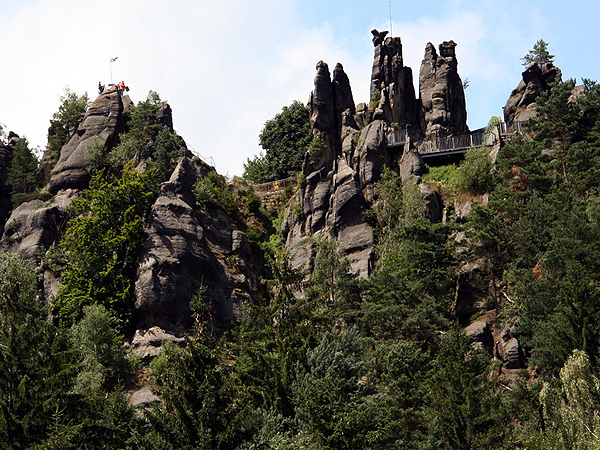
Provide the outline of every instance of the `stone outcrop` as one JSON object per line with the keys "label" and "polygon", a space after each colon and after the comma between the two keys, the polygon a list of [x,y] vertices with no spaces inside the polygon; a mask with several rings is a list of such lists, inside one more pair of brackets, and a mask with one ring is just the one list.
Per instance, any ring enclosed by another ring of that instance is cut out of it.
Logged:
{"label": "stone outcrop", "polygon": [[66,208],[71,202],[75,191],[69,190],[64,190],[60,194],[47,201],[37,199],[19,205],[12,213],[6,224],[3,236],[0,242],[3,249],[16,252],[27,258],[35,258],[38,251],[41,246],[48,248],[59,239],[67,218]]}
{"label": "stone outcrop", "polygon": [[427,44],[424,58],[421,65],[420,74],[420,96],[422,108],[422,128],[426,139],[440,138],[465,134],[469,132],[466,121],[466,104],[463,84],[458,73],[458,64],[455,51],[456,43],[452,41],[446,41],[439,45],[439,55],[431,43]]}
{"label": "stone outcrop", "polygon": [[60,152],[60,157],[51,173],[47,188],[50,193],[55,194],[62,189],[83,189],[87,187],[90,177],[87,167],[88,163],[88,147],[92,142],[96,142],[108,149],[112,148],[117,142],[119,133],[124,130],[126,122],[124,113],[131,105],[131,101],[128,96],[120,96],[116,90],[111,90],[97,97],[86,113],[81,123],[72,137]]}
{"label": "stone outcrop", "polygon": [[387,31],[380,32],[376,29],[372,30],[375,51],[370,90],[370,94],[372,98],[379,93],[380,99],[376,116],[390,123],[396,123],[402,128],[410,126],[413,131],[419,130],[420,116],[420,108],[415,95],[412,69],[403,65],[402,45],[400,37],[387,37]]}
{"label": "stone outcrop", "polygon": [[[391,166],[394,159],[401,159],[398,169],[404,182],[419,182],[424,169],[424,163],[417,149],[425,134],[431,138],[468,133],[463,85],[458,74],[454,41],[446,42],[440,45],[440,56],[429,43],[421,71],[421,95],[425,102],[422,108],[415,96],[411,69],[403,64],[401,38],[387,36],[387,32],[372,30],[375,50],[370,90],[373,98],[378,99],[378,105],[354,104],[349,81],[341,65],[337,64],[331,81],[327,64],[321,61],[317,64],[314,90],[307,105],[314,137],[323,141],[326,147],[321,155],[306,155],[303,171],[307,184],[301,188],[287,211],[283,226],[287,247],[292,253],[294,266],[310,268],[314,254],[306,239],[309,235],[325,237],[337,241],[339,250],[348,256],[353,270],[366,277],[371,269],[373,258],[373,238],[372,231],[363,215],[374,199],[374,187],[385,165]],[[437,193],[421,188],[427,202],[429,219],[437,221],[442,219],[441,199]],[[409,136],[404,150],[388,148],[388,135],[393,131],[392,124]]]}
{"label": "stone outcrop", "polygon": [[191,324],[191,312],[189,303],[200,287],[206,288],[205,297],[212,306],[213,325],[219,330],[227,329],[239,315],[242,301],[249,299],[255,280],[249,268],[250,247],[246,236],[232,225],[227,216],[219,209],[207,210],[197,206],[192,191],[195,182],[208,174],[211,168],[196,157],[183,157],[168,182],[162,184],[158,197],[152,206],[145,227],[145,242],[141,251],[135,289],[134,325],[136,329],[148,329],[156,325],[169,333],[182,334]]}
{"label": "stone outcrop", "polygon": [[523,122],[535,116],[536,98],[540,93],[550,90],[552,84],[559,73],[559,69],[551,63],[546,63],[541,66],[536,63],[531,63],[522,74],[522,79],[517,88],[513,90],[504,108],[504,121],[509,126],[515,122]]}

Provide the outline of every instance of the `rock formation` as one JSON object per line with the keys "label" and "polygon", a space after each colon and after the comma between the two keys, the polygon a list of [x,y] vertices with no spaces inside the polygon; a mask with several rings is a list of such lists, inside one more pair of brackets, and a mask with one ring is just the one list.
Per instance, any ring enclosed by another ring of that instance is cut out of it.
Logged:
{"label": "rock formation", "polygon": [[56,196],[48,201],[35,200],[19,205],[7,220],[0,245],[5,249],[17,252],[28,258],[34,258],[40,246],[49,247],[59,239],[67,218],[66,209],[74,196],[88,185],[90,177],[87,167],[88,163],[88,146],[98,139],[108,150],[117,144],[119,132],[125,128],[126,120],[124,113],[128,109],[131,102],[127,96],[121,96],[113,89],[98,97],[91,105],[73,136],[61,150],[59,159],[51,174],[46,189]]}
{"label": "rock formation", "polygon": [[[202,285],[206,288],[205,297],[212,307],[212,322],[215,332],[229,327],[234,319],[238,317],[241,302],[248,299],[256,284],[251,268],[252,251],[246,235],[237,229],[226,215],[216,208],[210,211],[198,206],[192,193],[193,184],[213,169],[188,152],[180,160],[169,181],[162,184],[157,198],[150,210],[145,223],[145,241],[139,257],[139,265],[135,282],[135,299],[133,325],[139,336],[145,336],[151,329],[153,334],[181,336],[191,323],[190,301]],[[127,96],[121,96],[113,89],[97,97],[86,113],[75,133],[61,151],[46,188],[52,195],[48,201],[36,200],[24,203],[14,209],[7,221],[0,244],[3,249],[14,251],[34,261],[41,247],[49,248],[60,240],[67,220],[67,209],[73,198],[88,186],[90,176],[88,170],[88,147],[93,142],[99,142],[109,152],[119,141],[119,133],[125,129],[131,102]],[[39,267],[44,279],[44,295],[50,302],[59,289],[60,281],[50,269]],[[0,149],[0,195],[7,196],[5,180],[11,154],[11,145],[2,145]],[[157,112],[158,121],[172,129],[171,107],[164,102]],[[134,160],[138,170],[144,170],[145,161],[152,156],[150,146],[138,149]],[[2,206],[11,204],[3,201]]]}
{"label": "rock formation", "polygon": [[387,37],[387,31],[380,32],[374,29],[372,30],[375,53],[373,65],[370,92],[372,98],[380,96],[378,108],[379,112],[375,117],[381,118],[390,123],[397,123],[401,129],[410,126],[414,130],[418,130],[420,121],[420,110],[415,94],[412,69],[403,65],[402,45],[400,37]]}
{"label": "rock formation", "polygon": [[439,45],[439,56],[432,44],[428,42],[420,72],[420,96],[422,108],[422,128],[426,139],[440,138],[465,134],[469,132],[466,121],[466,106],[464,88],[457,69],[458,65],[455,52],[456,43],[452,41],[446,41]]}
{"label": "rock formation", "polygon": [[[322,236],[337,241],[340,250],[347,255],[354,270],[366,277],[370,272],[373,258],[373,238],[372,231],[362,213],[374,200],[374,185],[379,179],[384,165],[391,166],[394,159],[401,157],[399,170],[405,182],[418,182],[425,166],[417,150],[425,134],[430,138],[468,133],[464,90],[458,73],[454,41],[441,44],[439,57],[430,43],[427,48],[425,60],[421,69],[421,96],[425,99],[423,107],[415,97],[411,69],[403,65],[402,45],[399,37],[387,37],[387,32],[372,30],[375,49],[371,83],[371,96],[379,99],[377,105],[354,107],[349,81],[340,64],[336,65],[332,82],[327,64],[322,61],[318,62],[314,88],[308,104],[313,135],[325,142],[326,148],[318,160],[307,153],[303,170],[307,185],[301,189],[287,211],[283,227],[287,247],[291,250],[294,266],[309,268],[313,257],[312,250],[305,242],[308,235]],[[409,138],[404,150],[388,148],[388,136],[393,130],[391,124],[405,131]],[[431,220],[440,220],[442,207],[437,193],[426,191]]]}
{"label": "rock formation", "polygon": [[513,90],[504,108],[504,121],[509,126],[516,122],[523,122],[535,116],[535,101],[538,95],[545,91],[550,90],[552,84],[559,73],[559,69],[551,63],[544,64],[540,67],[537,63],[531,63],[522,74],[522,79],[517,88]]}
{"label": "rock formation", "polygon": [[122,96],[115,90],[111,90],[97,97],[86,113],[75,134],[61,150],[59,159],[51,174],[47,188],[50,193],[55,194],[62,189],[83,189],[87,187],[90,177],[87,167],[88,163],[88,147],[92,142],[97,141],[108,149],[112,148],[117,142],[119,133],[124,130],[126,121],[123,113],[131,107],[131,101],[128,96]]}
{"label": "rock formation", "polygon": [[136,329],[147,329],[153,326],[181,335],[191,323],[191,313],[189,302],[201,286],[206,288],[205,296],[212,306],[215,327],[221,330],[228,328],[233,320],[238,318],[242,300],[247,300],[255,286],[254,277],[249,269],[250,248],[246,236],[234,227],[228,217],[219,209],[208,211],[197,206],[192,191],[195,182],[209,173],[212,169],[196,157],[183,157],[168,182],[162,184],[159,195],[151,208],[145,228],[145,242],[141,251],[135,289],[134,325]]}

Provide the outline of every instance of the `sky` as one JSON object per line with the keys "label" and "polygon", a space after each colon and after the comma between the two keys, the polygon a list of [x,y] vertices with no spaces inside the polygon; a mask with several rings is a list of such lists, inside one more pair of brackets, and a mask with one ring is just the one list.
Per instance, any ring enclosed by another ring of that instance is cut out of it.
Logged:
{"label": "sky", "polygon": [[524,68],[520,60],[540,38],[546,41],[564,78],[600,80],[599,37],[600,2],[584,0],[527,0],[499,2],[488,0],[263,0],[0,0],[0,123],[43,151],[50,118],[57,109],[65,88],[96,99],[98,82],[125,81],[134,103],[144,100],[151,89],[172,106],[174,127],[193,152],[227,176],[242,175],[244,162],[261,152],[257,137],[266,122],[295,100],[306,103],[313,88],[316,62],[323,59],[332,70],[340,61],[349,77],[355,102],[367,102],[373,58],[372,29],[387,30],[402,39],[405,65],[412,68],[418,96],[418,72],[428,41],[437,46],[445,40],[455,40],[459,74],[463,81],[469,80],[466,96],[469,128],[483,128],[492,116],[499,116],[512,90],[518,85]]}

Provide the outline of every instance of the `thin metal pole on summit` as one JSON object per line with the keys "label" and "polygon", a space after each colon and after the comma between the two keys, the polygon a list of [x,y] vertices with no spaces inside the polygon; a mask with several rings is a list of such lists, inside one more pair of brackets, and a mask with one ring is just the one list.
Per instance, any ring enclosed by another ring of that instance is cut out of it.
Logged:
{"label": "thin metal pole on summit", "polygon": [[391,0],[389,0],[389,4],[390,24],[390,36],[393,36],[392,25],[392,13]]}

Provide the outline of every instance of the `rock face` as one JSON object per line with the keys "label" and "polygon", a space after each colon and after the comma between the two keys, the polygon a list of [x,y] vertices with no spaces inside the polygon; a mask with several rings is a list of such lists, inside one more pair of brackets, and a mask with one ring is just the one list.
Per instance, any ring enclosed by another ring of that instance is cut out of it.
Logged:
{"label": "rock face", "polygon": [[452,41],[447,41],[439,45],[439,56],[431,42],[427,44],[424,58],[421,65],[420,74],[420,96],[422,107],[422,128],[426,139],[443,138],[448,136],[465,134],[469,132],[466,122],[466,104],[463,84],[457,70],[458,64],[455,52],[456,43]]}
{"label": "rock face", "polygon": [[123,113],[130,107],[131,101],[128,96],[120,96],[116,90],[111,90],[97,97],[86,113],[75,134],[63,148],[60,153],[60,158],[51,173],[47,188],[50,193],[55,194],[62,189],[83,189],[87,187],[90,177],[89,173],[86,168],[88,164],[88,147],[94,140],[107,148],[111,148],[116,144],[119,132],[124,131],[126,120]]}
{"label": "rock face", "polygon": [[146,329],[157,326],[171,333],[180,334],[191,325],[191,313],[189,302],[202,285],[206,288],[205,296],[211,303],[215,328],[222,330],[228,328],[233,320],[239,317],[241,302],[248,299],[255,283],[247,261],[251,252],[247,238],[241,231],[235,229],[227,217],[219,210],[208,211],[198,207],[192,194],[192,187],[197,180],[207,175],[211,169],[197,157],[183,157],[169,181],[162,184],[159,195],[150,210],[145,229],[146,239],[140,255],[135,291],[134,325],[138,329]]}
{"label": "rock face", "polygon": [[310,96],[307,107],[309,112],[310,121],[314,138],[322,141],[325,147],[320,155],[307,155],[304,170],[305,174],[329,166],[341,152],[341,146],[344,138],[356,131],[357,127],[354,118],[356,112],[349,80],[340,63],[336,65],[332,80],[327,64],[320,60],[316,67],[317,71],[315,79],[315,87]]}
{"label": "rock face", "polygon": [[415,95],[412,69],[403,65],[402,45],[400,37],[387,37],[387,31],[380,32],[374,29],[372,31],[375,50],[370,91],[371,98],[374,94],[379,93],[381,98],[378,108],[381,112],[383,119],[390,123],[397,123],[402,129],[410,125],[414,131],[419,129],[420,117],[420,108]]}
{"label": "rock face", "polygon": [[[368,108],[364,103],[354,107],[349,81],[340,64],[336,65],[332,81],[327,64],[321,61],[317,64],[314,90],[308,104],[313,135],[325,142],[326,148],[317,160],[307,153],[303,170],[306,182],[287,211],[283,226],[287,247],[292,253],[294,266],[310,268],[314,254],[305,241],[308,235],[325,237],[336,241],[341,251],[348,256],[353,270],[365,277],[369,274],[373,260],[373,233],[362,213],[374,200],[374,187],[385,165],[391,166],[394,159],[400,159],[399,171],[405,183],[419,181],[424,169],[423,161],[416,148],[426,132],[429,138],[455,135],[467,133],[464,91],[458,72],[454,41],[442,43],[439,57],[432,45],[428,45],[425,60],[421,69],[421,95],[424,99],[423,109],[415,96],[411,69],[403,65],[401,38],[387,36],[387,32],[372,30],[375,50],[370,90],[373,98],[379,97],[379,103]],[[404,150],[391,150],[388,146],[388,135],[393,131],[392,122],[395,129],[405,130],[408,139]],[[432,220],[441,220],[441,202],[436,192],[423,192],[427,197],[429,216]]]}
{"label": "rock face", "polygon": [[552,84],[555,80],[559,72],[558,68],[551,63],[544,64],[540,67],[537,63],[531,63],[522,74],[522,80],[514,91],[513,90],[504,108],[504,121],[509,126],[515,122],[520,122],[525,121],[535,116],[535,101],[538,95],[545,91],[550,90]]}
{"label": "rock face", "polygon": [[87,167],[88,163],[87,152],[89,144],[97,140],[109,150],[118,142],[118,133],[124,129],[126,121],[124,114],[129,108],[131,102],[127,96],[121,96],[115,91],[108,91],[96,98],[86,113],[81,123],[69,141],[61,150],[59,160],[52,171],[46,189],[56,196],[48,201],[35,200],[20,205],[15,209],[7,220],[0,244],[4,249],[14,251],[28,258],[34,258],[40,246],[49,247],[59,239],[67,218],[66,210],[74,196],[87,187],[90,177]]}

